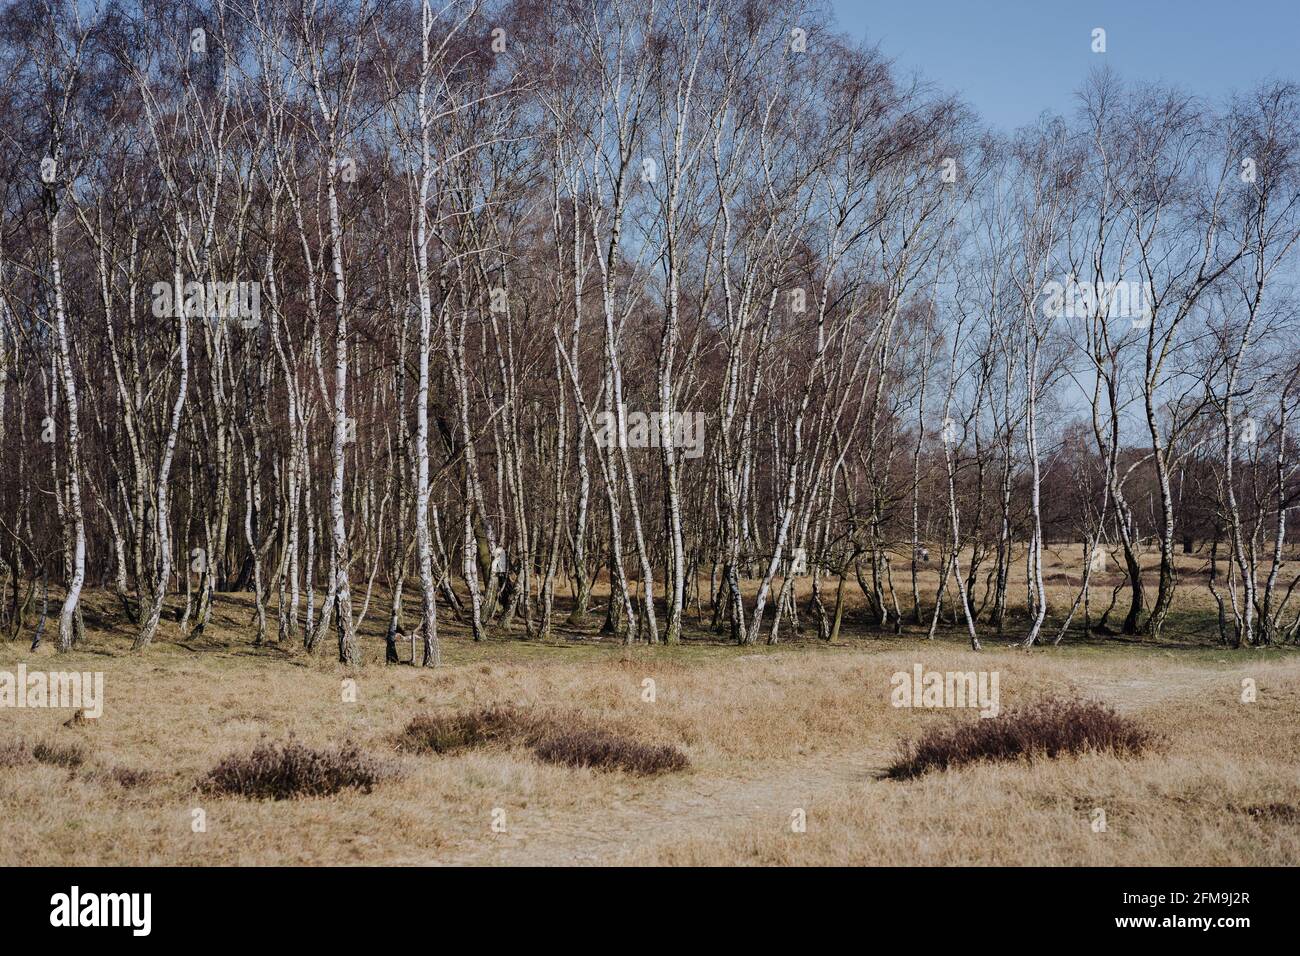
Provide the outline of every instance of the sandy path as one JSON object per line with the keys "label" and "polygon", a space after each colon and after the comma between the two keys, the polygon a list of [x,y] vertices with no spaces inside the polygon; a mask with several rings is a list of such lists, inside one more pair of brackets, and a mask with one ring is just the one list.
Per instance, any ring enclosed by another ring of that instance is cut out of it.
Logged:
{"label": "sandy path", "polygon": [[590,811],[549,813],[540,808],[514,812],[508,832],[466,841],[423,863],[473,865],[609,865],[627,851],[672,842],[715,825],[720,828],[744,822],[760,827],[789,827],[794,808],[810,809],[820,793],[846,784],[872,785],[891,755],[884,749],[846,753],[829,753],[764,768],[763,774],[751,777],[688,776],[668,792],[638,793],[612,807],[593,807]]}

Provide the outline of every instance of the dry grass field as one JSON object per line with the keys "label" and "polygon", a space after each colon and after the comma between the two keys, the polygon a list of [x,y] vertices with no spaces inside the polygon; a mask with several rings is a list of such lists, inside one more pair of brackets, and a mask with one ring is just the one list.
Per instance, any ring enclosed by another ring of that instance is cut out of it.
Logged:
{"label": "dry grass field", "polygon": [[[170,631],[142,656],[129,651],[130,630],[111,616],[112,599],[93,593],[87,606],[89,640],[64,658],[11,641],[0,645],[0,669],[103,671],[104,716],[83,726],[67,726],[69,710],[0,709],[0,865],[423,864],[1066,864],[1275,865],[1300,863],[1300,651],[1286,647],[1235,651],[1217,646],[1195,584],[1183,588],[1178,619],[1162,641],[1098,639],[1023,652],[991,638],[979,655],[964,648],[962,633],[880,635],[851,620],[834,647],[808,639],[747,649],[721,644],[697,630],[678,648],[634,646],[561,632],[547,644],[503,634],[476,646],[454,623],[445,627],[444,668],[384,667],[375,613],[366,621],[366,665],[354,672],[300,650],[250,646],[244,596],[223,595],[214,632],[193,643]],[[890,705],[890,676],[920,663],[927,671],[998,671],[1003,710],[1050,693],[1100,699],[1164,737],[1163,747],[1124,760],[1102,754],[962,767],[903,781],[884,776],[902,741],[939,721],[977,720],[973,712],[897,708]],[[688,769],[649,777],[556,765],[509,741],[437,755],[401,748],[400,730],[415,716],[465,713],[491,704],[547,716],[556,726],[592,724],[647,743],[673,744],[690,759]],[[292,739],[312,747],[351,742],[395,771],[371,791],[275,801],[213,795],[197,785],[223,756]],[[42,760],[4,761],[4,747],[17,740],[57,745]],[[1242,703],[1242,678],[1256,682],[1257,701]],[[356,701],[344,701],[346,680],[356,681]],[[1058,580],[1052,600],[1065,603],[1067,587]]]}

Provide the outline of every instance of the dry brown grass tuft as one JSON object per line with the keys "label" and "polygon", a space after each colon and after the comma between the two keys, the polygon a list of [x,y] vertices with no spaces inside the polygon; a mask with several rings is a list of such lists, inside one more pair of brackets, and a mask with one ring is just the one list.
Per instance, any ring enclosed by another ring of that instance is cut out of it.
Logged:
{"label": "dry brown grass tuft", "polygon": [[105,774],[108,779],[127,789],[137,789],[149,787],[158,783],[162,776],[154,770],[115,766],[108,769]]}
{"label": "dry brown grass tuft", "polygon": [[1139,755],[1161,743],[1159,737],[1136,721],[1118,714],[1110,707],[1096,701],[1073,698],[1048,697],[996,717],[929,729],[917,739],[902,743],[898,759],[887,770],[888,777],[907,780],[934,770],[944,770],[981,762],[1060,757],[1091,752],[1111,754],[1122,757]]}
{"label": "dry brown grass tuft", "polygon": [[29,763],[32,759],[31,750],[23,740],[14,740],[0,744],[0,768],[10,768]]}
{"label": "dry brown grass tuft", "polygon": [[411,720],[398,737],[397,744],[402,749],[418,753],[448,753],[495,743],[510,745],[534,743],[544,731],[543,722],[539,717],[508,707],[490,707],[447,715],[421,715]]}
{"label": "dry brown grass tuft", "polygon": [[221,761],[200,784],[200,789],[206,793],[278,800],[332,795],[353,787],[369,794],[378,782],[393,775],[395,771],[389,765],[366,754],[350,742],[336,748],[316,749],[291,741],[285,745],[263,744],[246,754],[232,754]]}

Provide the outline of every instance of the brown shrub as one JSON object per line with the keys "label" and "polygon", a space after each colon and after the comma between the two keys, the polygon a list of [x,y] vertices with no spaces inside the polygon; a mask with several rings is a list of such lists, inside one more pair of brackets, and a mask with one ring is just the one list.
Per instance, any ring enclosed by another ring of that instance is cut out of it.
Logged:
{"label": "brown shrub", "polygon": [[528,747],[543,761],[571,766],[586,766],[609,770],[619,769],[638,774],[652,774],[684,769],[688,764],[687,757],[674,747],[649,744],[557,716],[535,714],[509,707],[491,707],[479,710],[449,715],[429,715],[413,718],[399,736],[397,746],[411,751],[445,753],[492,744]]}
{"label": "brown shrub", "polygon": [[915,740],[901,744],[898,759],[886,770],[889,777],[908,780],[932,770],[943,770],[983,761],[1004,761],[1042,757],[1050,758],[1086,752],[1112,753],[1118,756],[1135,756],[1160,743],[1160,737],[1131,719],[1118,715],[1112,708],[1096,701],[1050,697],[993,718],[983,718],[967,723],[931,728]]}
{"label": "brown shrub", "polygon": [[78,744],[62,744],[47,742],[40,742],[32,746],[31,751],[32,758],[41,763],[63,767],[74,771],[86,761],[86,755],[84,749]]}
{"label": "brown shrub", "polygon": [[492,707],[479,710],[448,715],[422,715],[411,720],[399,736],[397,743],[400,748],[414,752],[447,753],[497,742],[507,744],[529,744],[537,740],[543,732],[540,719],[509,707]]}
{"label": "brown shrub", "polygon": [[314,749],[292,741],[284,745],[261,744],[246,754],[232,754],[220,761],[198,785],[202,791],[219,795],[235,795],[258,799],[288,799],[302,797],[331,795],[347,788],[358,788],[369,794],[376,783],[395,774],[394,768],[368,755],[350,742],[336,748]]}
{"label": "brown shrub", "polygon": [[543,761],[571,766],[591,767],[602,770],[622,770],[633,774],[647,775],[684,770],[689,764],[688,758],[673,746],[646,744],[636,740],[597,729],[578,728],[553,734],[540,741],[533,749],[537,757]]}

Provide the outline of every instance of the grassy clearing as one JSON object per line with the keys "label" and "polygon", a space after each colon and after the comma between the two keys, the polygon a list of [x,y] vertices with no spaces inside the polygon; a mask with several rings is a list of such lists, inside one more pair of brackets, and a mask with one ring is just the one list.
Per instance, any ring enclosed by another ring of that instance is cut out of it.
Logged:
{"label": "grassy clearing", "polygon": [[[67,656],[0,642],[0,667],[104,672],[104,716],[78,726],[67,710],[5,709],[0,720],[0,865],[562,863],[1136,864],[1278,865],[1300,863],[1300,653],[1294,648],[1229,650],[1211,632],[1173,631],[1160,641],[1093,637],[1025,653],[988,634],[984,653],[970,653],[960,631],[943,629],[932,643],[908,628],[903,635],[867,631],[851,607],[841,640],[833,646],[784,634],[782,645],[736,648],[695,627],[681,647],[633,645],[594,640],[599,614],[585,630],[563,630],[545,644],[502,634],[475,645],[454,622],[444,626],[444,668],[384,667],[379,624],[374,610],[362,629],[367,664],[356,672],[291,648],[251,646],[245,597],[221,595],[215,628],[201,640],[182,639],[170,631],[143,656],[129,653],[130,631],[103,594],[91,594],[91,640]],[[902,743],[951,725],[952,712],[890,707],[891,676],[919,664],[936,671],[998,670],[1004,713],[1045,696],[1094,698],[1168,740],[1167,748],[1134,757],[1088,752],[1039,761],[979,762],[900,781],[885,776]],[[363,755],[401,768],[401,776],[308,799],[254,800],[195,788],[224,758],[288,739],[317,752],[351,741]],[[601,772],[608,737],[585,738],[569,759],[542,760],[533,737],[469,745],[483,727],[458,742],[456,718],[495,710],[553,717],[652,749],[674,748],[690,765],[667,773]],[[36,762],[18,740],[81,748],[82,764]],[[416,718],[432,718],[428,748],[401,738]],[[1179,597],[1186,621],[1201,611],[1201,596],[1190,586]],[[1240,700],[1246,677],[1259,688],[1255,704]],[[807,817],[806,833],[790,829],[797,809]],[[1108,828],[1095,833],[1091,816],[1101,808]]]}
{"label": "grassy clearing", "polygon": [[[76,770],[34,761],[0,771],[0,864],[557,863],[579,862],[812,863],[1294,863],[1300,860],[1300,829],[1286,808],[1299,807],[1300,747],[1293,729],[1300,710],[1300,655],[1289,649],[1232,652],[1217,648],[1069,647],[1027,653],[998,646],[974,655],[954,640],[928,644],[892,638],[856,638],[852,646],[623,648],[614,644],[536,646],[500,638],[481,645],[452,639],[446,650],[457,661],[436,672],[403,666],[345,671],[326,659],[215,646],[198,651],[166,643],[142,657],[98,646],[59,658],[0,644],[0,669],[17,665],[105,671],[105,715],[83,727],[65,727],[67,712],[8,710],[4,737],[80,744],[88,761]],[[1097,753],[1031,764],[975,765],[902,782],[883,778],[900,742],[951,722],[948,712],[891,708],[890,676],[919,662],[935,670],[999,669],[1004,709],[1050,694],[1095,696],[1170,739],[1167,752],[1125,760]],[[527,747],[470,747],[421,758],[405,754],[394,740],[418,715],[470,713],[505,706],[525,711],[576,713],[611,735],[679,749],[690,761],[689,771],[648,777],[542,762]],[[404,775],[366,792],[351,787],[318,799],[269,802],[197,792],[194,785],[224,757],[292,736],[306,747],[323,750],[350,739],[368,755],[401,763]],[[116,766],[148,772],[138,786],[124,786],[110,774]],[[1092,833],[1088,819],[1096,806],[1107,808],[1109,832]],[[807,833],[791,833],[790,814],[800,807],[808,814]],[[1242,678],[1257,681],[1259,701],[1240,703]],[[357,702],[344,703],[343,680],[357,680]],[[205,810],[206,831],[192,831],[193,810]],[[642,700],[645,679],[655,680],[655,703]],[[493,830],[494,810],[504,812],[505,831]]]}

